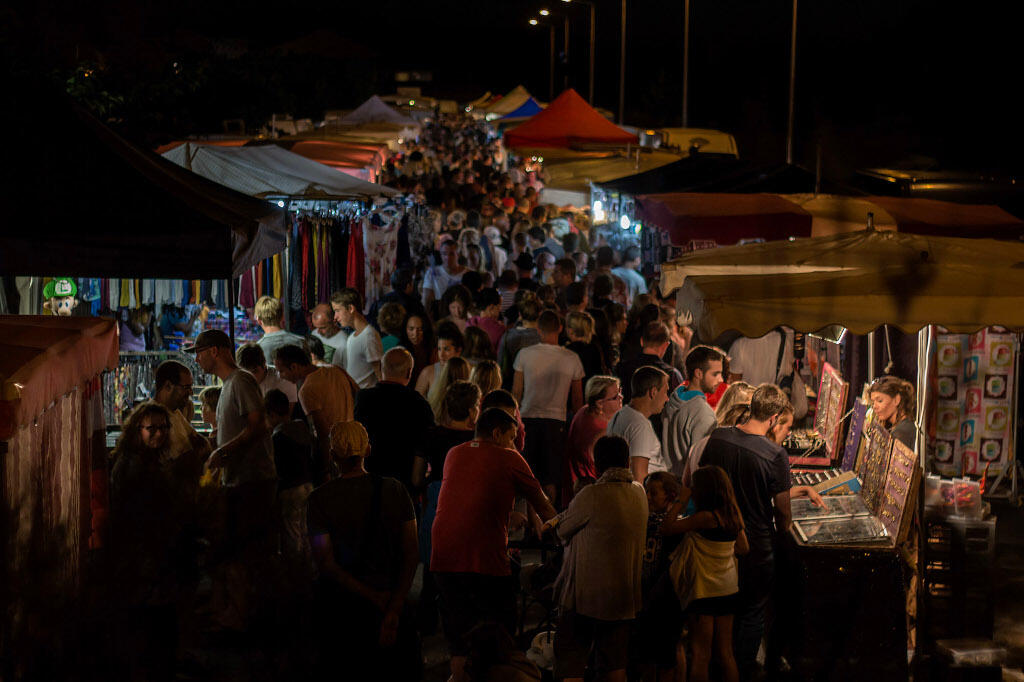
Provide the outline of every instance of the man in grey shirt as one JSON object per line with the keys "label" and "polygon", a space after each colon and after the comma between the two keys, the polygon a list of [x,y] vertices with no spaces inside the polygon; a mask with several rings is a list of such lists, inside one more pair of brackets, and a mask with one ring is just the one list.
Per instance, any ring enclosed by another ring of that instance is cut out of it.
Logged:
{"label": "man in grey shirt", "polygon": [[280,347],[287,345],[303,345],[304,338],[282,329],[283,311],[281,303],[278,299],[268,296],[262,296],[257,300],[254,310],[254,314],[257,322],[264,331],[264,335],[256,342],[264,352],[267,367],[273,367],[275,351]]}
{"label": "man in grey shirt", "polygon": [[229,336],[218,330],[206,330],[200,334],[191,350],[204,372],[216,375],[223,383],[217,406],[217,447],[210,456],[209,467],[221,469],[222,482],[226,489],[228,500],[228,541],[236,551],[250,550],[269,551],[272,546],[276,488],[276,471],[274,462],[271,435],[266,422],[264,402],[259,385],[253,376],[236,365]]}

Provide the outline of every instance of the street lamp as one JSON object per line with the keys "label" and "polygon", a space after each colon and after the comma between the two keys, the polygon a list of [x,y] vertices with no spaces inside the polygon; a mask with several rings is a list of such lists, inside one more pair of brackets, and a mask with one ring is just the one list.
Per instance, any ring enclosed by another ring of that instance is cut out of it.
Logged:
{"label": "street lamp", "polygon": [[620,48],[620,68],[619,91],[618,114],[618,122],[621,126],[624,122],[625,86],[625,61],[626,39],[626,0],[621,0],[621,25]]}
{"label": "street lamp", "polygon": [[[589,80],[588,95],[589,103],[593,106],[594,98],[595,72],[596,12],[594,3],[588,0],[576,0],[577,3],[581,3],[590,7],[590,16],[589,27],[590,31],[589,42]],[[572,0],[563,0],[561,1],[569,4]]]}
{"label": "street lamp", "polygon": [[688,128],[688,82],[689,60],[690,20],[690,0],[684,0],[684,16],[683,67],[682,90],[682,128]]}
{"label": "street lamp", "polygon": [[796,51],[797,29],[797,18],[798,0],[792,0],[792,19],[790,60],[789,83],[789,93],[786,146],[786,160],[787,164],[792,164],[793,158],[794,114]]}
{"label": "street lamp", "polygon": [[[564,78],[563,89],[568,89],[569,85],[569,71],[568,67],[570,43],[570,32],[569,19],[567,14],[563,14],[564,28],[563,54]],[[544,17],[548,17],[552,15],[551,11],[545,8],[538,11],[538,14]]]}
{"label": "street lamp", "polygon": [[[554,99],[554,83],[555,61],[555,29],[553,23],[546,22],[549,29],[549,46],[550,51],[549,64],[549,102]],[[528,23],[532,26],[538,26],[541,22],[535,18],[531,18]]]}

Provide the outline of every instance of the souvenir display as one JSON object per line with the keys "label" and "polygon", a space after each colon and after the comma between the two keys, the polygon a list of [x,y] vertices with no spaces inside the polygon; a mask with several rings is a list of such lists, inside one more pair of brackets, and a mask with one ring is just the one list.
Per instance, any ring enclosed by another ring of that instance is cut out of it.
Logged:
{"label": "souvenir display", "polygon": [[920,477],[917,457],[913,451],[898,440],[893,439],[891,455],[884,486],[880,493],[879,500],[878,515],[890,535],[900,542],[906,537],[913,514],[913,509]]}
{"label": "souvenir display", "polygon": [[886,479],[892,448],[893,436],[876,420],[872,420],[865,443],[862,448],[862,457],[858,463],[857,472],[862,481],[865,501],[872,510],[876,511],[880,508],[879,503]]}
{"label": "souvenir display", "polygon": [[824,545],[858,543],[888,543],[889,537],[885,528],[877,518],[869,515],[864,516],[798,521],[794,523],[794,528],[801,541],[810,545]]}
{"label": "souvenir display", "polygon": [[856,399],[849,418],[850,420],[841,466],[842,471],[851,471],[855,469],[857,456],[863,436],[863,428],[868,410],[868,404],[860,399]]}
{"label": "souvenir display", "polygon": [[828,457],[833,460],[837,457],[840,447],[842,432],[842,420],[845,413],[849,384],[842,379],[838,371],[827,362],[823,364],[821,382],[818,395],[817,410],[815,420],[815,431],[822,437]]}
{"label": "souvenir display", "polygon": [[944,476],[981,475],[987,471],[989,475],[1000,474],[1013,459],[1013,403],[1016,357],[1018,346],[1016,335],[986,329],[970,335],[943,334],[938,336],[937,353],[937,391],[933,465],[936,471]]}

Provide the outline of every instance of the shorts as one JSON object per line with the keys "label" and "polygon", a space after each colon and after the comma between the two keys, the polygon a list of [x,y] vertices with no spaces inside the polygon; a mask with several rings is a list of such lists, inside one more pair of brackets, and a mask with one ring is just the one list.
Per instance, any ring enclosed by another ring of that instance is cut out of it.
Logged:
{"label": "shorts", "polygon": [[529,418],[523,420],[525,427],[525,441],[523,455],[535,476],[542,485],[554,485],[558,490],[561,482],[563,453],[565,448],[567,435],[565,422],[553,419]]}
{"label": "shorts", "polygon": [[566,610],[560,616],[554,644],[555,656],[555,679],[583,678],[592,653],[596,674],[601,675],[627,668],[628,661],[630,633],[634,620],[607,621],[588,617]]}
{"label": "shorts", "polygon": [[477,625],[484,621],[496,622],[504,627],[510,636],[514,636],[516,620],[516,582],[511,576],[495,576],[472,573],[440,572],[433,574],[438,588],[443,626],[451,656],[465,656],[469,653],[466,635]]}
{"label": "shorts", "polygon": [[712,616],[716,617],[734,615],[737,613],[739,605],[739,593],[735,593],[731,595],[707,598],[695,600],[690,603],[687,608],[686,613],[692,616]]}

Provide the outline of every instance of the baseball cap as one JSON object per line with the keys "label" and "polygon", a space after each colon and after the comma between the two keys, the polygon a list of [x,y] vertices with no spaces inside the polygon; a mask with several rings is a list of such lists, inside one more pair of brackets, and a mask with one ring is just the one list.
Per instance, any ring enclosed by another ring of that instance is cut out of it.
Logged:
{"label": "baseball cap", "polygon": [[502,207],[510,211],[515,208],[516,203],[514,198],[510,197],[506,197],[501,200]]}
{"label": "baseball cap", "polygon": [[232,349],[233,345],[228,335],[220,330],[211,329],[201,332],[197,337],[193,346],[186,349],[186,352],[197,353],[208,348],[217,347]]}

